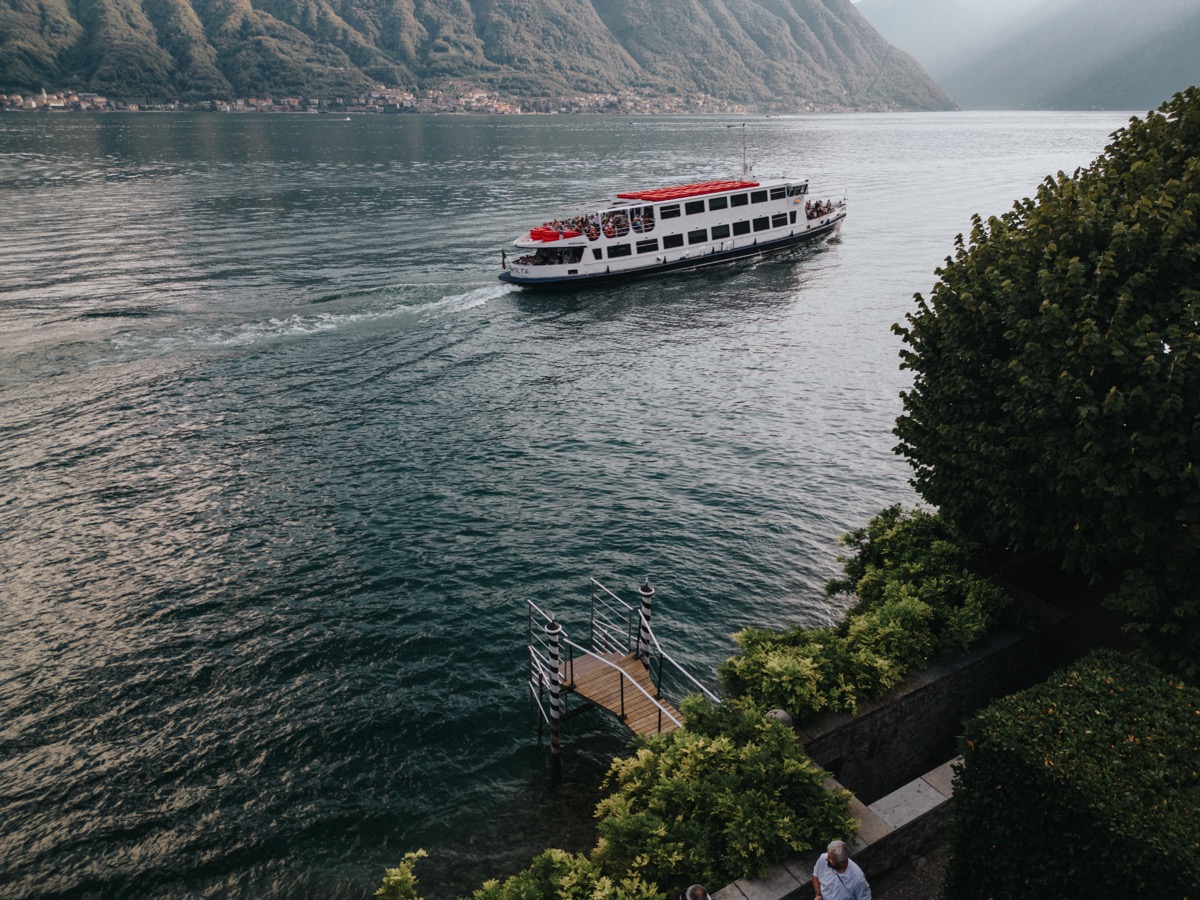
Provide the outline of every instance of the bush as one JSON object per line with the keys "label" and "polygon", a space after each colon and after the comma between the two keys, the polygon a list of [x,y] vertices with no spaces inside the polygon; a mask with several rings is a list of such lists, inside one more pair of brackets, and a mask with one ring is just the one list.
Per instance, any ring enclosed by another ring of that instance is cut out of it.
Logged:
{"label": "bush", "polygon": [[600,838],[593,857],[608,874],[627,872],[663,886],[696,882],[721,885],[738,878],[760,876],[770,864],[822,845],[833,835],[849,835],[856,826],[848,812],[848,793],[827,791],[823,786],[828,776],[809,759],[789,727],[728,702],[715,706],[700,698],[689,698],[683,705],[686,729],[642,739],[633,758],[614,760],[608,779],[615,789],[597,808]]}
{"label": "bush", "polygon": [[826,710],[855,712],[860,701],[877,698],[898,684],[909,669],[965,651],[994,627],[1008,600],[1002,589],[971,571],[971,555],[939,516],[919,510],[904,512],[895,505],[879,514],[864,528],[846,534],[841,541],[855,552],[842,560],[845,578],[827,584],[829,594],[856,593],[860,601],[840,627],[815,629],[794,628],[780,632],[749,628],[734,636],[743,652],[723,663],[718,672],[729,695],[751,699],[762,708],[782,707],[799,721]]}
{"label": "bush", "polygon": [[417,894],[417,882],[413,870],[416,862],[428,855],[424,850],[406,853],[399,866],[387,869],[380,888],[375,892],[374,896],[389,900],[420,900]]}
{"label": "bush", "polygon": [[1200,690],[1185,686],[1152,667],[1102,650],[1041,685],[993,704],[967,724],[963,741],[964,764],[955,770],[953,859],[947,877],[947,896],[955,900],[995,897],[1110,896],[1196,897],[1200,876],[1200,775]]}
{"label": "bush", "polygon": [[530,867],[502,882],[491,879],[472,895],[473,900],[663,900],[663,893],[653,884],[648,884],[636,875],[614,879],[602,874],[599,866],[585,855],[568,853],[557,849],[550,849],[535,858]]}

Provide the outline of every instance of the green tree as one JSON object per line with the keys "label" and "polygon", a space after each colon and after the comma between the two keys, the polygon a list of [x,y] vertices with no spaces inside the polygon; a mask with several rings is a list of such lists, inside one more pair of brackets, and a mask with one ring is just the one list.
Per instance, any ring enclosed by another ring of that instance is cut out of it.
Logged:
{"label": "green tree", "polygon": [[1043,181],[1035,195],[985,223],[976,215],[968,243],[960,236],[928,300],[917,294],[917,310],[895,329],[907,345],[901,364],[914,373],[913,388],[903,395],[905,413],[897,420],[898,452],[910,461],[917,490],[962,534],[991,546],[1053,553],[1068,570],[1111,585],[1108,604],[1128,614],[1163,660],[1194,674],[1200,659],[1200,595],[1193,578],[1200,564],[1200,89],[1192,87],[1143,119],[1133,119],[1089,168]]}

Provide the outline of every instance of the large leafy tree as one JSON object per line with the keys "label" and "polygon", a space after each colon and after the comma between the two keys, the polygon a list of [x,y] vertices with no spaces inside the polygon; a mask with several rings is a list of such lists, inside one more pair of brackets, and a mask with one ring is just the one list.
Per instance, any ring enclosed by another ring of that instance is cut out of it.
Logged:
{"label": "large leafy tree", "polygon": [[906,344],[901,364],[915,374],[897,425],[898,452],[910,460],[917,490],[964,534],[995,546],[1054,553],[1068,569],[1111,586],[1108,603],[1125,613],[1173,666],[1195,673],[1200,662],[1200,287],[1200,89],[1192,87],[1143,119],[1132,119],[1090,167],[1043,181],[1034,198],[1020,201],[1002,217],[975,218],[968,242],[960,235],[928,299],[917,294],[917,309],[896,330]]}

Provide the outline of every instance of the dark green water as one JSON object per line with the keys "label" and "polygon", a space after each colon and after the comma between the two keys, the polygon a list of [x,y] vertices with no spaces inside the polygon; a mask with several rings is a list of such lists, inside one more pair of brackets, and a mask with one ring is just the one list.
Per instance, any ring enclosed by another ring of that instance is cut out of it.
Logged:
{"label": "dark green water", "polygon": [[1109,113],[854,116],[753,120],[747,134],[758,174],[808,175],[816,196],[849,197],[852,211],[840,241],[819,250],[713,272],[572,293],[526,294],[495,281],[501,246],[569,200],[737,173],[742,152],[736,119],[509,118],[143,115],[10,115],[0,119],[0,875],[5,896],[363,897],[407,849],[432,852],[418,870],[428,897],[448,897],[520,866],[546,845],[588,846],[596,781],[625,739],[615,723],[593,715],[569,723],[566,785],[551,791],[524,690],[526,599],[571,617],[582,611],[592,574],[629,597],[644,575],[656,582],[656,628],[666,647],[708,679],[744,625],[829,621],[821,583],[836,572],[837,536],[892,502],[913,502],[890,432],[904,384],[890,325],[903,317],[973,213],[998,214],[1052,171],[1089,163],[1128,116]]}

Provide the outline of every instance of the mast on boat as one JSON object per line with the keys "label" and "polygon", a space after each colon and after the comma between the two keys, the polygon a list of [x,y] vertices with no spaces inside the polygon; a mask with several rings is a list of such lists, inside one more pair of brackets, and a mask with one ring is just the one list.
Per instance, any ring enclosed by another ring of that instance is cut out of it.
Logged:
{"label": "mast on boat", "polygon": [[[752,166],[747,159],[746,130],[746,123],[742,123],[741,126],[742,132],[742,162],[741,175],[743,180],[749,180],[752,173]],[[726,128],[736,128],[736,125],[727,125]]]}

